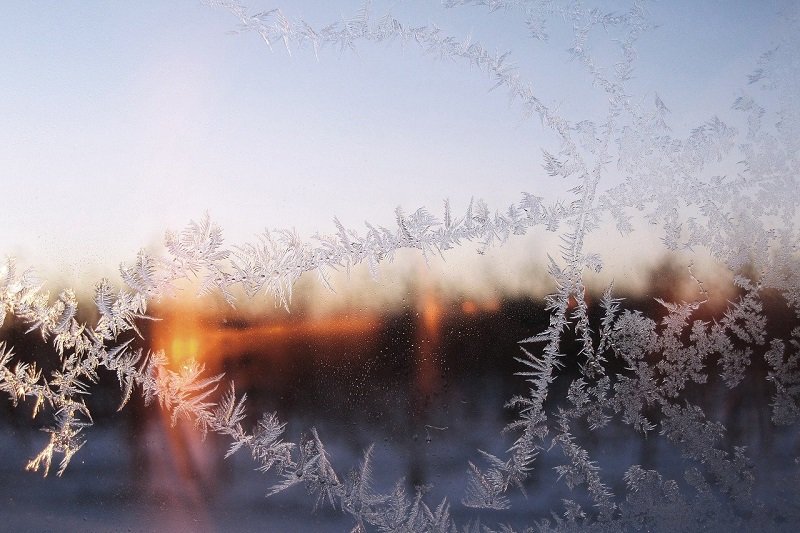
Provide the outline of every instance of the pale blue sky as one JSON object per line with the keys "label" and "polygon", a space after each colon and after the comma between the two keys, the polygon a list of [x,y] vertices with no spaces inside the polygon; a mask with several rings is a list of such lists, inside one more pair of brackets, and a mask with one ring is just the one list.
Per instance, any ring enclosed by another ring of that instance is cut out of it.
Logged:
{"label": "pale blue sky", "polygon": [[[131,259],[139,248],[158,241],[166,228],[179,228],[208,209],[232,241],[241,242],[265,227],[296,227],[301,234],[333,232],[333,216],[354,227],[366,220],[391,225],[397,204],[410,211],[424,204],[437,214],[445,197],[462,210],[474,195],[500,208],[518,200],[521,192],[546,193],[552,188],[540,166],[540,146],[552,146],[552,137],[542,133],[538,120],[524,121],[502,90],[487,94],[492,82],[474,68],[425,56],[414,46],[360,44],[357,54],[326,50],[317,62],[308,49],[288,56],[281,48],[272,53],[255,34],[227,35],[238,23],[229,13],[190,0],[171,2],[14,2],[0,7],[0,192],[0,254],[12,255],[46,273],[61,272],[70,280],[114,270],[120,261]],[[633,91],[647,100],[656,89],[671,110],[676,128],[695,126],[715,112],[726,113],[759,55],[775,44],[777,2],[729,2],[656,2],[648,8],[660,28],[642,38]],[[469,35],[493,49],[514,51],[512,56],[548,104],[556,104],[571,119],[591,114],[596,97],[580,67],[558,45],[544,45],[526,38],[524,27],[509,12],[487,16],[483,8],[440,9],[437,2],[373,2],[375,14],[389,12],[415,26],[433,22],[460,39]],[[252,8],[281,7],[290,18],[303,17],[319,25],[356,12],[360,2],[258,2]]]}

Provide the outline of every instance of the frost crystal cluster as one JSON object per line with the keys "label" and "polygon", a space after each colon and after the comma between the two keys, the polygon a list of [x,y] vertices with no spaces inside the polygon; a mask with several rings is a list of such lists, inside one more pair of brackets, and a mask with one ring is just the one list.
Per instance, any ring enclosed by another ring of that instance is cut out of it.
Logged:
{"label": "frost crystal cluster", "polygon": [[[209,2],[237,17],[240,32],[258,34],[271,48],[324,50],[395,41],[479,71],[559,140],[541,151],[541,176],[570,185],[568,197],[551,197],[547,190],[524,194],[505,207],[474,200],[464,212],[453,212],[447,202],[440,216],[421,208],[410,213],[396,209],[396,227],[347,228],[335,220],[335,233],[304,240],[291,231],[267,231],[255,242],[228,248],[218,227],[206,217],[181,232],[167,233],[163,257],[141,251],[133,262],[121,266],[124,289],[99,281],[94,300],[100,319],[94,324],[78,322],[76,294],[66,289],[53,300],[29,270],[22,270],[10,259],[0,274],[0,322],[12,314],[54,345],[61,359],[58,370],[46,375],[34,365],[17,361],[12,346],[0,345],[0,389],[15,403],[32,400],[36,417],[52,417],[48,443],[26,466],[47,474],[56,460],[60,476],[83,444],[93,420],[84,400],[102,367],[116,373],[125,404],[134,394],[203,430],[230,438],[228,455],[245,451],[271,481],[270,494],[302,484],[316,505],[328,505],[353,515],[354,531],[512,531],[511,527],[474,521],[456,524],[450,514],[452,506],[502,510],[512,506],[512,491],[524,491],[544,453],[559,456],[558,477],[576,496],[529,524],[531,530],[790,530],[800,524],[798,421],[800,417],[800,262],[797,206],[800,201],[800,58],[798,12],[787,10],[780,46],[765,52],[735,99],[683,136],[672,132],[668,106],[655,94],[645,101],[630,93],[639,40],[655,29],[642,2],[611,13],[580,1],[524,0],[447,0],[448,8],[512,11],[544,47],[551,27],[565,27],[573,34],[568,56],[583,67],[606,103],[599,121],[568,117],[542,99],[505,54],[447,34],[435,25],[414,27],[389,15],[376,16],[368,4],[352,17],[321,28],[287,18],[280,10],[255,13],[233,1]],[[286,441],[278,414],[265,414],[254,427],[245,427],[246,401],[222,375],[208,376],[199,364],[170,369],[164,353],[149,353],[130,347],[151,301],[171,292],[184,279],[198,279],[203,292],[218,292],[232,303],[238,290],[255,297],[266,295],[289,308],[296,280],[312,271],[327,286],[330,271],[365,264],[373,274],[400,249],[417,249],[427,258],[467,243],[478,243],[482,250],[536,229],[558,233],[560,249],[530,252],[547,254],[554,291],[546,298],[549,326],[520,340],[519,375],[529,383],[528,393],[508,400],[517,418],[499,439],[512,438],[504,456],[478,451],[465,469],[463,498],[458,502],[426,503],[423,491],[409,492],[402,481],[386,493],[371,488],[372,448],[348,474],[337,472],[317,430],[297,442]],[[643,310],[630,305],[609,286],[602,296],[600,315],[590,313],[586,276],[604,269],[603,249],[589,249],[590,234],[611,226],[624,235],[657,228],[665,249],[709,256],[734,277],[735,292],[723,309],[709,309],[711,294],[690,264],[684,273],[696,296],[688,301],[658,300]],[[779,479],[770,479],[783,500],[776,502],[759,487],[760,473],[748,451],[695,401],[707,380],[720,378],[733,394],[753,373],[771,389],[771,430],[793,442]],[[605,428],[623,425],[634,439],[664,438],[682,458],[682,477],[675,479],[636,463],[626,467],[620,479],[611,478],[581,440],[587,433],[602,441]],[[557,387],[563,368],[573,365],[580,373]],[[595,43],[612,49],[600,59],[592,54]]]}

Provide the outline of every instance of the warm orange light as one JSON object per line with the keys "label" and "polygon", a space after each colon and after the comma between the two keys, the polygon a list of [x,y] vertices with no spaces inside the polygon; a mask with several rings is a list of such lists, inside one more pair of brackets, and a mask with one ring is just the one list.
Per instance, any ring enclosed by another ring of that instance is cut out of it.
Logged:
{"label": "warm orange light", "polygon": [[464,301],[462,304],[462,311],[466,314],[470,315],[474,314],[478,311],[478,307],[475,302],[471,301]]}
{"label": "warm orange light", "polygon": [[182,364],[192,359],[199,360],[199,346],[200,344],[198,339],[194,337],[187,338],[175,337],[171,343],[171,348],[169,352],[172,361],[177,364]]}
{"label": "warm orange light", "polygon": [[442,313],[442,309],[438,301],[433,294],[429,293],[423,297],[422,306],[422,320],[424,328],[430,333],[433,333],[438,331],[440,319]]}
{"label": "warm orange light", "polygon": [[203,362],[218,348],[217,341],[211,333],[202,323],[203,316],[196,307],[189,305],[175,305],[164,309],[161,314],[161,320],[153,323],[153,330],[151,336],[154,350],[163,350],[174,369],[186,364],[191,360]]}
{"label": "warm orange light", "polygon": [[500,308],[500,300],[497,298],[493,298],[483,303],[482,307],[485,311],[492,312],[497,312]]}
{"label": "warm orange light", "polygon": [[462,312],[467,315],[474,315],[480,311],[492,313],[497,312],[500,308],[500,300],[495,298],[476,303],[475,301],[469,300],[464,301],[461,306]]}
{"label": "warm orange light", "polygon": [[[350,317],[346,316],[312,320],[292,321],[281,324],[266,324],[253,326],[247,329],[242,341],[248,343],[263,341],[264,338],[283,338],[295,336],[325,336],[369,334],[378,327],[379,321],[373,316],[357,317]],[[219,330],[211,333],[223,340],[227,348],[229,342],[235,343],[239,337],[243,337],[241,332],[233,331]]]}
{"label": "warm orange light", "polygon": [[295,339],[313,337],[331,337],[335,340],[345,342],[349,339],[365,340],[376,336],[382,322],[376,315],[344,315],[310,319],[300,319],[288,316],[281,320],[249,325],[243,328],[227,328],[197,308],[185,305],[175,305],[161,309],[161,320],[153,324],[152,337],[154,350],[164,350],[174,368],[187,364],[191,359],[204,364],[209,371],[215,371],[224,359],[237,356],[246,352],[267,353],[274,355],[279,352],[264,350],[271,345],[284,344]]}

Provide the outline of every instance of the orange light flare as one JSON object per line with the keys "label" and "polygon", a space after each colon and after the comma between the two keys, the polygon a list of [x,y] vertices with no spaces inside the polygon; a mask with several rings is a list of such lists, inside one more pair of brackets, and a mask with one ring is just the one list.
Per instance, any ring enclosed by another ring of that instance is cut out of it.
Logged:
{"label": "orange light flare", "polygon": [[199,363],[206,363],[213,358],[213,353],[220,348],[220,340],[213,329],[204,325],[204,318],[198,310],[192,307],[182,306],[174,306],[167,309],[162,315],[162,319],[153,323],[152,340],[151,348],[156,351],[163,350],[174,369],[180,368],[193,360]]}
{"label": "orange light flare", "polygon": [[442,306],[435,294],[428,290],[423,296],[421,300],[421,311],[422,323],[426,333],[429,336],[434,336],[438,338],[439,329],[442,313]]}
{"label": "orange light flare", "polygon": [[462,302],[462,309],[463,313],[469,315],[475,315],[478,311],[478,305],[474,302],[470,300]]}
{"label": "orange light flare", "polygon": [[420,297],[418,316],[420,321],[416,338],[418,346],[415,355],[415,381],[414,385],[422,405],[433,394],[441,388],[440,365],[437,359],[440,347],[440,327],[443,310],[441,302],[434,290],[425,290]]}
{"label": "orange light flare", "polygon": [[500,310],[501,303],[499,298],[493,298],[480,302],[476,302],[472,300],[465,300],[461,305],[461,309],[463,314],[471,316],[476,314],[479,312],[495,313]]}
{"label": "orange light flare", "polygon": [[499,298],[495,297],[488,300],[482,303],[481,309],[487,312],[494,313],[499,311],[501,306],[501,302]]}
{"label": "orange light flare", "polygon": [[371,315],[355,316],[346,315],[318,318],[307,320],[289,320],[280,324],[267,324],[251,327],[246,330],[247,334],[255,339],[260,338],[306,336],[350,336],[371,334],[380,326],[380,320],[375,316]]}
{"label": "orange light flare", "polygon": [[162,311],[162,320],[153,323],[152,350],[164,350],[173,368],[179,368],[193,360],[206,366],[208,371],[217,372],[225,359],[235,358],[244,353],[260,352],[271,357],[278,356],[280,351],[264,350],[270,346],[287,343],[300,338],[330,338],[336,342],[358,339],[360,343],[375,337],[383,322],[376,314],[335,315],[309,319],[288,317],[238,328],[226,327],[222,320],[211,314],[205,314],[192,307],[174,306]]}

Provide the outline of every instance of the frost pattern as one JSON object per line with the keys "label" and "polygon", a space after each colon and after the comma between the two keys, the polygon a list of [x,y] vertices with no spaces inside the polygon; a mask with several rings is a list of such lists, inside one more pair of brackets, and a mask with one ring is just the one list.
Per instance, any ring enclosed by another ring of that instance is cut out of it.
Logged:
{"label": "frost pattern", "polygon": [[[9,260],[0,274],[0,321],[13,314],[52,343],[61,359],[59,369],[46,376],[34,365],[15,360],[13,349],[0,343],[0,388],[15,403],[32,399],[35,417],[45,410],[52,418],[47,445],[26,467],[47,474],[56,459],[60,476],[80,449],[92,418],[84,400],[102,367],[115,372],[126,403],[134,393],[170,412],[174,424],[180,417],[231,439],[227,455],[247,449],[259,470],[276,474],[270,495],[303,484],[316,506],[331,505],[353,515],[356,531],[457,531],[448,502],[426,503],[423,489],[409,494],[401,479],[388,493],[376,493],[371,484],[372,447],[359,465],[344,476],[336,471],[319,434],[312,428],[298,443],[283,440],[284,425],[275,413],[264,415],[253,429],[245,428],[246,398],[237,396],[232,383],[220,397],[223,375],[205,376],[203,366],[192,363],[175,372],[167,367],[165,355],[130,348],[150,300],[175,291],[183,279],[199,280],[201,292],[217,291],[233,304],[235,286],[251,297],[263,293],[288,309],[296,280],[311,271],[327,286],[329,271],[365,264],[373,274],[400,249],[417,248],[426,258],[473,241],[482,250],[537,227],[561,234],[561,247],[549,260],[549,273],[557,289],[546,298],[550,326],[520,341],[519,374],[530,384],[528,393],[508,401],[518,417],[507,429],[516,437],[504,458],[481,451],[468,466],[462,505],[475,508],[508,509],[510,490],[523,490],[539,456],[558,448],[565,461],[555,469],[560,480],[591,504],[590,509],[571,499],[530,527],[542,531],[655,529],[675,531],[740,528],[781,528],[798,519],[797,464],[785,465],[795,473],[785,486],[791,506],[770,513],[751,490],[757,477],[745,448],[727,440],[725,427],[688,399],[686,389],[703,385],[717,371],[729,389],[739,388],[749,366],[762,357],[773,392],[773,423],[795,427],[800,416],[800,326],[781,338],[770,325],[776,320],[800,320],[800,262],[796,224],[799,197],[798,40],[797,12],[787,14],[789,28],[780,47],[765,53],[748,79],[750,88],[730,106],[747,121],[744,133],[713,115],[681,139],[670,132],[668,106],[656,95],[650,105],[634,104],[627,87],[636,59],[635,44],[652,26],[642,5],[635,1],[627,12],[611,13],[577,2],[501,0],[449,0],[447,7],[472,6],[516,11],[534,39],[547,41],[549,25],[565,23],[574,31],[569,56],[583,66],[608,103],[602,123],[571,120],[544,104],[507,58],[473,41],[454,39],[435,26],[411,27],[389,16],[375,18],[368,3],[354,17],[320,28],[286,18],[280,10],[253,14],[235,1],[210,2],[236,16],[242,32],[255,32],[270,46],[280,42],[287,51],[308,46],[318,55],[325,47],[354,48],[357,43],[396,40],[479,69],[558,137],[560,146],[542,152],[543,173],[574,184],[567,199],[527,194],[497,212],[478,199],[456,216],[446,201],[440,218],[421,208],[410,214],[396,210],[396,227],[346,228],[335,219],[335,233],[304,240],[288,230],[265,231],[256,242],[226,248],[221,231],[207,216],[178,233],[167,233],[164,257],[141,251],[133,262],[119,267],[127,288],[118,289],[102,279],[94,289],[99,318],[94,325],[78,322],[76,294],[66,289],[53,300],[32,274]],[[739,294],[721,314],[708,309],[708,293],[690,266],[686,274],[701,296],[689,302],[657,301],[661,311],[628,308],[609,286],[602,298],[603,317],[590,317],[584,275],[603,268],[602,253],[586,249],[586,237],[602,224],[614,224],[624,235],[635,231],[634,215],[659,227],[667,250],[704,250],[733,273]],[[673,480],[637,464],[628,467],[621,481],[627,492],[620,494],[582,444],[574,428],[584,425],[597,434],[616,420],[643,437],[657,430],[679,451],[685,463],[684,480]],[[571,380],[564,399],[552,397],[553,383],[568,361],[579,364],[580,376]],[[610,39],[618,54],[611,65],[595,63],[590,44],[596,37]],[[763,301],[777,294],[790,316],[770,316]],[[709,174],[723,161],[739,161],[735,176]],[[477,521],[462,525],[463,531],[495,531]],[[776,93],[777,109],[759,102],[758,95]],[[618,172],[625,177],[620,184],[604,188],[603,183]]]}

